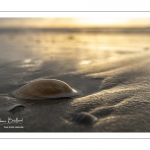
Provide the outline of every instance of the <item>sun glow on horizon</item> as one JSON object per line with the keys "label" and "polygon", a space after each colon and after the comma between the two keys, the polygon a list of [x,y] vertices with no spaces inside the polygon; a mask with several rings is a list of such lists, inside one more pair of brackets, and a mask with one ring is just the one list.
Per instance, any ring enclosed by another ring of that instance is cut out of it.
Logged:
{"label": "sun glow on horizon", "polygon": [[101,17],[83,18],[4,18],[0,18],[0,26],[1,28],[6,27],[11,28],[15,27],[16,28],[38,28],[74,28],[99,27],[137,27],[141,27],[150,26],[150,18],[140,18],[114,17],[110,17],[106,16],[108,17]]}
{"label": "sun glow on horizon", "polygon": [[86,18],[78,19],[79,24],[81,24],[81,26],[97,27],[145,27],[150,26],[150,18],[122,18],[118,17],[120,18],[110,17],[97,17],[93,18]]}
{"label": "sun glow on horizon", "polygon": [[99,18],[89,18],[79,19],[80,24],[84,25],[99,26],[110,25],[108,26],[113,25],[126,24],[128,21],[128,19],[120,18],[109,18],[111,17],[107,18],[101,18],[103,17]]}

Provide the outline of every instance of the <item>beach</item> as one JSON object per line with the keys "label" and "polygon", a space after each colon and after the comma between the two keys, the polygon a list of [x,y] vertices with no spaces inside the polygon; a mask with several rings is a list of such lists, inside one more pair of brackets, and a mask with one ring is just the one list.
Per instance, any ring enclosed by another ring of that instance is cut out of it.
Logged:
{"label": "beach", "polygon": [[[79,30],[68,30],[64,29],[60,30],[40,29],[36,30],[30,29],[4,30],[0,29],[0,115],[0,132],[150,132],[150,75],[150,56],[149,29],[138,30],[128,29],[124,29],[116,30],[112,29],[94,30],[85,29]],[[81,91],[81,94],[75,97],[54,99],[38,100],[26,100],[15,98],[12,93],[17,89],[37,79],[57,79],[65,82],[75,89]],[[16,108],[11,111],[7,111],[7,108],[16,104],[20,104],[26,106]],[[8,118],[12,120],[20,119],[21,123],[16,122],[8,123]],[[92,116],[97,120],[92,122]],[[76,114],[80,116],[75,118]],[[88,121],[88,117],[91,122]],[[14,126],[11,128],[8,126]]]}

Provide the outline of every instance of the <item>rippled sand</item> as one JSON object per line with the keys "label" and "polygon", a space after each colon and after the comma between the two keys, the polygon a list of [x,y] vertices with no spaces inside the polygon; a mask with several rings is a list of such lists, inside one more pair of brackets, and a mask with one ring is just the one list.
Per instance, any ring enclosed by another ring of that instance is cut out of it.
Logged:
{"label": "rippled sand", "polygon": [[[1,133],[7,131],[14,132],[20,131],[53,132],[135,132],[146,132],[150,131],[150,69],[150,51],[144,48],[148,46],[148,43],[138,43],[138,36],[129,35],[126,37],[121,34],[122,39],[117,36],[106,35],[102,37],[97,35],[71,34],[69,33],[65,34],[31,33],[30,32],[24,34],[4,33],[0,37],[1,41],[0,46],[1,59],[0,64],[0,110],[1,114],[0,118],[4,120],[9,117],[16,118],[23,118],[23,129],[5,129],[1,124],[0,129]],[[44,100],[40,101],[28,100],[23,100],[17,99],[12,96],[12,92],[27,83],[40,78],[48,79],[53,78],[65,81],[67,83],[74,88],[82,91],[82,95],[75,98],[66,98],[54,100]],[[120,48],[123,43],[118,47],[114,47],[119,39],[123,42],[125,39],[135,39],[135,42],[131,43],[127,46],[128,42],[126,40],[125,50]],[[11,111],[7,111],[7,108],[15,104],[22,104],[27,107],[17,107]],[[98,119],[90,124],[87,122],[88,117],[93,116]],[[81,114],[86,111],[87,116],[85,115],[81,118],[73,119],[76,114]],[[104,45],[109,46],[105,50]],[[139,49],[135,46],[137,42]],[[116,40],[112,39],[116,36]],[[127,49],[132,45],[131,49]]]}

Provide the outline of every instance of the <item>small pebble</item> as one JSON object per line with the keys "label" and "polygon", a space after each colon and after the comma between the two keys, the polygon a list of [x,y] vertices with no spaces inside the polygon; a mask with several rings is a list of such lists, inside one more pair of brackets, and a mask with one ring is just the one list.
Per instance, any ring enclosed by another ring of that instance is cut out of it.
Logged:
{"label": "small pebble", "polygon": [[18,107],[27,107],[25,105],[21,104],[15,104],[10,106],[5,110],[10,111],[11,111]]}
{"label": "small pebble", "polygon": [[72,121],[75,122],[83,124],[92,124],[97,121],[97,117],[95,117],[95,116],[85,112],[82,112],[77,114],[73,117]]}

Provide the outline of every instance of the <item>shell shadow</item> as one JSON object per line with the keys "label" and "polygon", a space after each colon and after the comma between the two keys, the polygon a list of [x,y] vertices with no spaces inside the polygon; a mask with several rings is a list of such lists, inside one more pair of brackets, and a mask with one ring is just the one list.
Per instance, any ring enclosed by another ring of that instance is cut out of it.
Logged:
{"label": "shell shadow", "polygon": [[24,101],[26,104],[26,108],[41,107],[50,106],[54,105],[58,105],[66,103],[68,103],[74,99],[72,98],[60,98],[58,99],[48,99],[34,100],[21,100]]}

